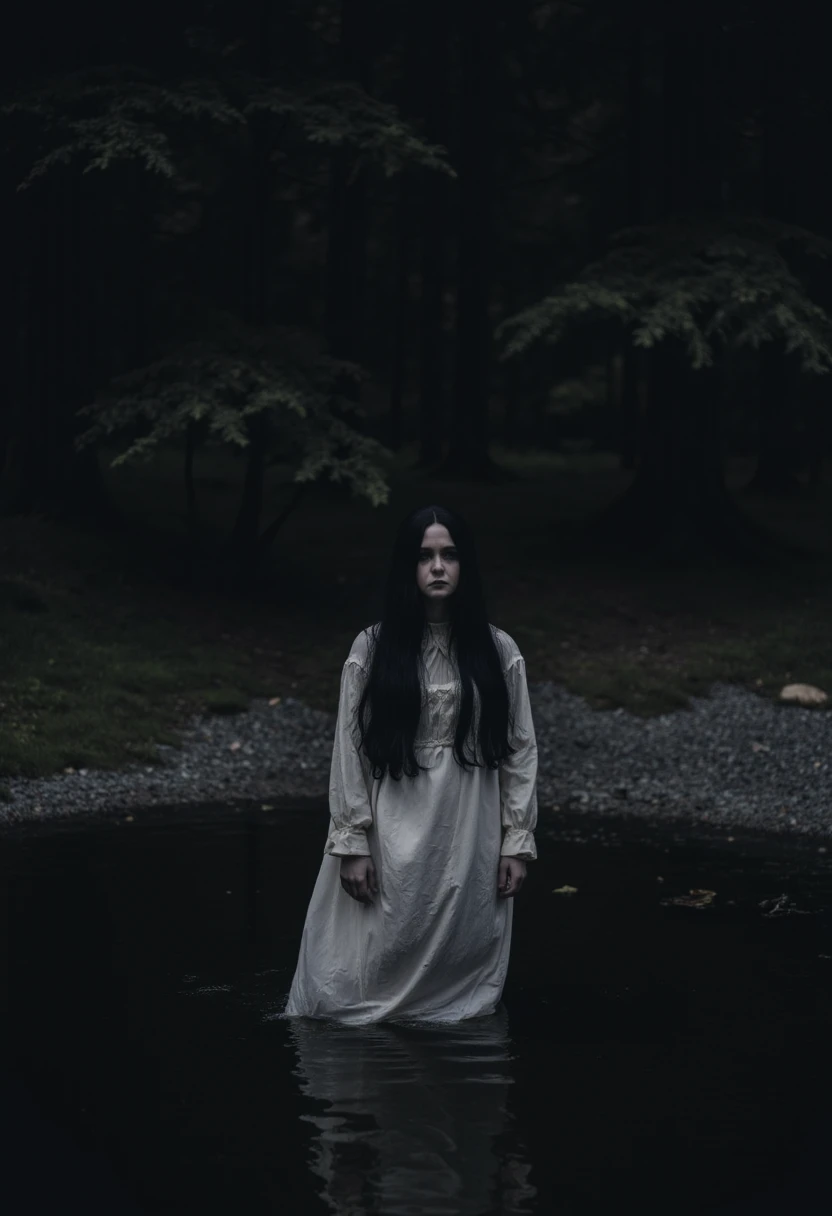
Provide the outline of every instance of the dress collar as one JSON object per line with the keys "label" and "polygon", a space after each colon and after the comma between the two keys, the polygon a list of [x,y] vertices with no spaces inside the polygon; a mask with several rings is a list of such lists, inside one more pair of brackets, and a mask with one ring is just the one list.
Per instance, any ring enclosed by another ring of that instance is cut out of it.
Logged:
{"label": "dress collar", "polygon": [[450,658],[449,647],[449,640],[450,622],[434,622],[428,621],[429,635],[438,648],[446,658]]}

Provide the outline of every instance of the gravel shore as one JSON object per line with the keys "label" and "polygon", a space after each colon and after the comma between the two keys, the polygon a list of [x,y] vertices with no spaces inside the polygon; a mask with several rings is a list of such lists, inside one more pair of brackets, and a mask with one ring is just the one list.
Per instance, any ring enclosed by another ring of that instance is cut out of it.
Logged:
{"label": "gravel shore", "polygon": [[[644,720],[621,709],[600,713],[556,684],[544,683],[529,686],[539,752],[538,796],[541,820],[556,810],[635,816],[654,821],[686,820],[716,826],[820,839],[832,836],[832,712],[779,705],[746,690],[716,683],[708,697],[693,698],[691,708]],[[12,800],[0,803],[0,825],[92,814],[124,815],[133,808],[240,800],[327,797],[335,715],[311,709],[288,697],[275,704],[255,699],[246,714],[193,718],[182,732],[182,749],[159,746],[159,765],[134,765],[118,771],[87,770],[40,779],[12,779],[5,783]]]}

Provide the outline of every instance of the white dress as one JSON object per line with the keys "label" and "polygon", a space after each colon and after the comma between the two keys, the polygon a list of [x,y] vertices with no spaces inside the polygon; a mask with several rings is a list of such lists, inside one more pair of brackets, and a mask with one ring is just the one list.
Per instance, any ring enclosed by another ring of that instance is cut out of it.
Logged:
{"label": "white dress", "polygon": [[[535,859],[537,751],[523,657],[511,636],[493,627],[508,686],[515,730],[510,740],[517,750],[495,770],[481,766],[465,772],[452,753],[460,691],[456,664],[449,652],[449,624],[427,623],[423,648],[427,684],[415,744],[417,759],[428,770],[396,782],[386,772],[381,782],[372,778],[370,760],[358,750],[353,717],[368,671],[368,638],[364,631],[355,639],[343,668],[329,789],[330,823],[322,861],[308,909],[295,973],[282,1017],[331,1018],[355,1026],[385,1020],[455,1021],[493,1013],[501,998],[508,968],[514,898],[497,896],[500,855]],[[361,904],[345,892],[340,883],[341,856],[372,855],[379,889],[372,904]],[[479,696],[475,685],[474,731],[479,718]]]}

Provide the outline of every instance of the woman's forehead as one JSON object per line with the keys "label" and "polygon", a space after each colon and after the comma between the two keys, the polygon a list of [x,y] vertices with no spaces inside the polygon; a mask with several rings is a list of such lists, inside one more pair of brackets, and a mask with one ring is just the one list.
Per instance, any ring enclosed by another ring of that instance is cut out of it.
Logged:
{"label": "woman's forehead", "polygon": [[449,532],[445,526],[434,524],[427,528],[424,533],[422,540],[423,546],[429,545],[432,541],[435,544],[452,544],[453,542]]}

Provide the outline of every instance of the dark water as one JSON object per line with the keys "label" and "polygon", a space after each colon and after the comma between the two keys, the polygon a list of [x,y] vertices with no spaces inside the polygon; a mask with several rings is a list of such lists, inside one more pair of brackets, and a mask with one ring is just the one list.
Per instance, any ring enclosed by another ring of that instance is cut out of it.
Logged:
{"label": "dark water", "polygon": [[[540,856],[515,907],[512,959],[503,1005],[496,1016],[432,1030],[387,1024],[364,1030],[316,1022],[275,1019],[292,977],[307,902],[320,861],[328,813],[319,807],[291,813],[188,811],[174,827],[152,814],[125,822],[20,829],[0,836],[4,1077],[0,1135],[4,1216],[77,1207],[87,1213],[226,1213],[446,1214],[537,1213],[572,1216],[620,1211],[808,1216],[828,1210],[832,1066],[832,868],[814,844],[794,850],[741,838],[693,842],[682,833],[564,818],[538,834]],[[693,888],[717,892],[704,909],[661,903]],[[572,897],[552,892],[567,884],[578,889]]]}

